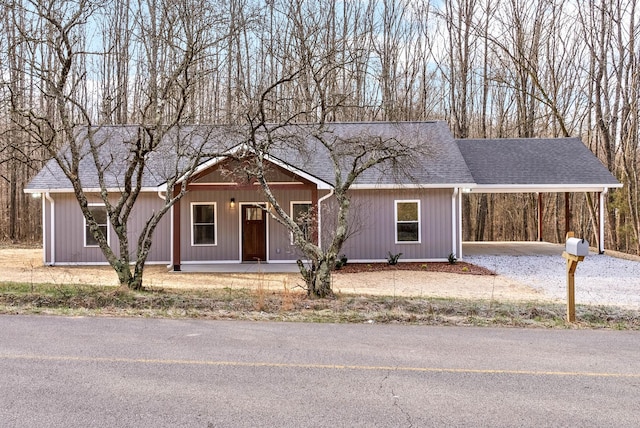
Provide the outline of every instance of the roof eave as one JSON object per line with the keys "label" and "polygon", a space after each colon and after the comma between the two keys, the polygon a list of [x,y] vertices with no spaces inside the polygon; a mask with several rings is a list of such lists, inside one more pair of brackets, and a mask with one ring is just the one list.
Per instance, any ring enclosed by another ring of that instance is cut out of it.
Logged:
{"label": "roof eave", "polygon": [[611,188],[620,188],[624,186],[620,183],[610,184],[560,184],[515,184],[511,185],[499,184],[477,184],[470,187],[468,191],[474,193],[558,193],[571,192],[575,193],[588,192],[605,192]]}
{"label": "roof eave", "polygon": [[[74,193],[74,188],[27,188],[23,189],[23,193],[30,194],[59,193]],[[162,192],[167,190],[165,184],[160,186],[152,187],[142,187],[140,192],[144,193],[151,192]],[[82,192],[89,193],[98,193],[102,192],[102,188],[84,188]],[[119,188],[107,188],[106,191],[111,193],[122,192],[123,189]]]}
{"label": "roof eave", "polygon": [[355,184],[350,187],[353,190],[383,190],[390,189],[388,190],[401,189],[434,189],[471,188],[477,185],[474,183],[412,183],[392,184],[370,183],[365,184]]}

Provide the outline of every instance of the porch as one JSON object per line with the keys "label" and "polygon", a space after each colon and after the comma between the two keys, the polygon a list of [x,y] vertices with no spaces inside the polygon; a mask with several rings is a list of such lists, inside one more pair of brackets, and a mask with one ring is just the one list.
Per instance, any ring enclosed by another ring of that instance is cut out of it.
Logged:
{"label": "porch", "polygon": [[[463,242],[463,256],[478,256],[482,255],[501,256],[530,256],[534,255],[539,256],[561,256],[565,245],[546,242],[472,242]],[[187,264],[182,263],[181,268],[181,272],[202,273],[252,273],[256,274],[265,273],[299,273],[297,263],[226,263],[204,264],[191,263]],[[401,264],[402,259],[398,260]]]}

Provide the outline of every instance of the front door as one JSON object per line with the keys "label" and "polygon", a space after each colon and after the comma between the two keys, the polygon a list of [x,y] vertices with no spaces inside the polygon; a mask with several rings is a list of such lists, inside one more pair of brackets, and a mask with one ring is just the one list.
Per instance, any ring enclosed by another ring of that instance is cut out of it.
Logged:
{"label": "front door", "polygon": [[266,216],[264,210],[258,206],[242,205],[242,261],[266,261]]}

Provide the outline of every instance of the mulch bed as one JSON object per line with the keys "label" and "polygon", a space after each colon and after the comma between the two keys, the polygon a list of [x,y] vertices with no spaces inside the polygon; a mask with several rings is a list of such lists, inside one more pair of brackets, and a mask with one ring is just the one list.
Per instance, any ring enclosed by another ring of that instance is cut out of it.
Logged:
{"label": "mulch bed", "polygon": [[417,271],[438,272],[477,275],[495,275],[495,272],[483,267],[464,262],[456,262],[454,265],[447,262],[400,262],[395,265],[390,265],[386,263],[350,263],[333,272],[338,274],[345,273],[377,272],[399,270]]}

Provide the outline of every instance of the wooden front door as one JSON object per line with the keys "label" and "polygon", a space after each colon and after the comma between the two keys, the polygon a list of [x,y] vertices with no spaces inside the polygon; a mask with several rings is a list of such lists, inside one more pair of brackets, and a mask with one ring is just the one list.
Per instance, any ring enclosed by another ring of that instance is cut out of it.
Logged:
{"label": "wooden front door", "polygon": [[266,261],[266,216],[264,210],[258,206],[242,205],[242,261]]}

